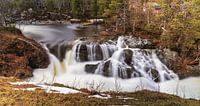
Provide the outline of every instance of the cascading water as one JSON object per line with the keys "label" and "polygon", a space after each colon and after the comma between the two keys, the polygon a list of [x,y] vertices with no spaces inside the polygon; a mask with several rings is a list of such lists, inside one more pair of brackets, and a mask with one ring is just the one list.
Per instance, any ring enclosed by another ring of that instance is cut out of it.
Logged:
{"label": "cascading water", "polygon": [[[139,39],[141,38],[125,37],[121,36],[116,40],[109,40],[108,42],[100,43],[88,41],[78,40],[75,41],[68,46],[66,44],[66,40],[63,44],[59,43],[58,49],[55,49],[53,52],[49,49],[53,49],[47,44],[52,44],[47,42],[49,39],[46,40],[47,43],[39,42],[47,46],[49,50],[49,56],[51,63],[48,68],[44,69],[40,69],[34,70],[34,76],[28,80],[32,82],[47,83],[58,83],[77,88],[86,88],[90,89],[92,84],[94,88],[102,84],[101,91],[111,91],[132,92],[145,89],[168,93],[177,95],[186,98],[191,98],[200,99],[200,78],[191,78],[183,80],[178,80],[178,76],[164,64],[161,61],[156,54],[156,49],[147,49],[146,45],[150,44],[149,40]],[[61,54],[60,49],[64,53],[64,57],[60,55],[56,55],[53,53]],[[29,32],[24,33],[27,37]],[[53,42],[54,47],[55,46],[55,42]],[[65,49],[62,49],[64,45]],[[41,41],[46,41],[44,40],[38,40]]]}
{"label": "cascading water", "polygon": [[[155,50],[150,50],[135,48],[129,48],[124,37],[120,37],[119,38],[116,45],[107,43],[103,44],[90,43],[88,44],[84,42],[81,42],[75,45],[74,56],[76,61],[79,62],[85,62],[89,61],[91,62],[96,61],[100,61],[97,65],[91,64],[93,65],[87,64],[87,65],[85,69],[86,72],[91,73],[98,74],[109,77],[116,77],[124,79],[132,78],[137,77],[144,77],[150,80],[157,82],[161,82],[172,79],[178,79],[178,76],[170,70],[160,61],[155,52]],[[141,41],[139,42],[134,44],[135,46],[138,45],[142,45]],[[122,48],[125,47],[127,48]]]}

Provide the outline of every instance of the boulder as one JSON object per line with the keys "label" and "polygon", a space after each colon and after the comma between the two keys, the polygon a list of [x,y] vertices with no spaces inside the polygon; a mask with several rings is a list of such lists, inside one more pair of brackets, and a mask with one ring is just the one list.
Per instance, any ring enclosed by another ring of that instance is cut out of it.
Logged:
{"label": "boulder", "polygon": [[95,64],[87,64],[85,67],[85,71],[88,73],[94,74],[96,69],[97,69],[98,65],[99,64],[93,65]]}
{"label": "boulder", "polygon": [[5,76],[13,76],[21,78],[26,78],[32,76],[32,72],[34,69],[41,68],[45,68],[49,65],[50,61],[45,49],[43,49],[41,45],[34,41],[35,40],[28,39],[21,35],[16,35],[8,33],[2,33],[4,34],[0,34],[1,39],[0,40],[0,75]]}
{"label": "boulder", "polygon": [[156,82],[160,82],[160,76],[158,71],[154,69],[151,69],[151,71],[152,79]]}
{"label": "boulder", "polygon": [[102,69],[103,74],[102,72],[103,76],[110,77],[111,77],[110,73],[113,71],[109,68],[110,64],[110,61],[106,61],[104,64],[103,71]]}
{"label": "boulder", "polygon": [[124,61],[127,65],[131,65],[132,63],[132,61],[133,51],[129,49],[126,49],[123,51],[124,55]]}

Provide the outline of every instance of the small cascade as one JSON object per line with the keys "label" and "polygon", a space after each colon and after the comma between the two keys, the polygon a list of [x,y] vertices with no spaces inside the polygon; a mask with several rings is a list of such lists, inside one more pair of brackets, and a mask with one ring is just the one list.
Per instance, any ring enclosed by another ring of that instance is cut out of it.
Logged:
{"label": "small cascade", "polygon": [[[72,52],[74,59],[77,63],[92,62],[97,62],[97,64],[85,64],[85,72],[89,73],[102,75],[108,77],[114,77],[118,78],[127,79],[139,77],[144,77],[152,81],[157,82],[162,82],[168,80],[174,79],[178,79],[178,77],[173,71],[168,69],[166,65],[161,62],[157,56],[155,50],[153,49],[146,49],[136,48],[137,47],[143,45],[150,44],[149,41],[141,39],[136,39],[128,37],[121,37],[123,36],[119,37],[116,44],[113,43],[111,44],[107,42],[102,44],[81,41],[75,44],[73,48]],[[130,46],[134,46],[135,48],[132,47],[130,49]]]}
{"label": "small cascade", "polygon": [[[167,80],[176,79],[178,79],[178,76],[164,64],[160,61],[156,54],[156,51],[153,49],[149,49],[133,48],[129,46],[135,42],[134,45],[135,46],[146,44],[147,41],[141,39],[137,39],[137,40],[141,40],[136,42],[132,38],[128,37],[119,37],[117,41],[113,41],[117,43],[107,43],[109,42],[102,43],[98,43],[83,41],[79,40],[75,41],[75,45],[73,46],[71,50],[66,50],[65,54],[65,58],[64,58],[61,63],[54,55],[50,54],[49,54],[51,59],[53,59],[53,73],[56,75],[60,75],[64,73],[88,74],[92,74],[101,75],[107,77],[119,78],[124,79],[128,79],[142,77],[154,82],[163,82]],[[133,42],[129,41],[129,38],[133,40]]]}
{"label": "small cascade", "polygon": [[170,70],[159,60],[154,51],[149,50],[131,49],[122,49],[120,50],[115,52],[111,58],[101,63],[95,71],[96,74],[101,74],[105,76],[116,77],[122,78],[125,79],[137,77],[144,77],[150,80],[157,82],[161,82],[172,79],[177,78],[178,78],[178,76]]}
{"label": "small cascade", "polygon": [[75,56],[74,56],[76,61],[79,62],[95,61],[105,60],[106,59],[110,58],[113,53],[114,53],[117,48],[114,45],[106,43],[104,44],[91,43],[79,42],[79,43],[74,46],[76,47],[73,47],[73,49]]}

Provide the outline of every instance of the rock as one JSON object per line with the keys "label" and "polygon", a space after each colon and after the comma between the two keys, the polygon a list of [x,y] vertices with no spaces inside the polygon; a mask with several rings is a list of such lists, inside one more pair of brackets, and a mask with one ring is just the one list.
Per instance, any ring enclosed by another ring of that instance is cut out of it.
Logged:
{"label": "rock", "polygon": [[111,72],[113,71],[109,68],[110,64],[110,60],[106,62],[105,61],[104,66],[102,71],[103,73],[102,72],[103,76],[110,77],[111,77],[110,72]]}
{"label": "rock", "polygon": [[28,61],[25,57],[21,57],[11,54],[6,54],[4,55],[0,54],[0,75],[6,76],[7,77],[14,76],[20,78],[32,77],[32,68],[31,70],[30,66],[28,66]]}
{"label": "rock", "polygon": [[[76,57],[79,57],[80,60],[78,60],[78,58],[76,58],[78,62],[79,61],[79,62],[85,62],[88,61],[88,51],[87,51],[87,47],[86,44],[79,44],[79,45],[77,45],[77,49],[76,49]],[[80,46],[80,47],[79,47]],[[80,49],[79,49],[80,48]],[[79,50],[78,49],[79,49]]]}
{"label": "rock", "polygon": [[100,46],[101,45],[97,45],[95,49],[95,51],[96,57],[95,55],[96,60],[103,60],[103,55],[102,50]]}
{"label": "rock", "polygon": [[[128,79],[132,77],[133,69],[131,68],[126,68],[126,69],[122,71],[121,72],[119,68],[118,71],[118,77],[124,79]],[[125,71],[125,72],[124,73],[124,71]]]}
{"label": "rock", "polygon": [[133,51],[129,49],[126,49],[123,51],[124,55],[124,61],[127,65],[131,65],[132,63],[132,61]]}
{"label": "rock", "polygon": [[178,56],[177,52],[169,50],[170,49],[165,49],[161,50],[157,50],[156,53],[159,59],[166,65],[167,65],[168,68],[173,70],[175,67],[174,65],[178,62],[177,61]]}
{"label": "rock", "polygon": [[91,19],[87,21],[90,22],[92,24],[100,24],[104,22],[104,19]]}
{"label": "rock", "polygon": [[49,45],[46,46],[48,47],[50,52],[56,56],[60,61],[64,61],[62,60],[64,59],[66,54],[66,50],[68,49],[68,46],[62,45],[56,45],[52,47]]}
{"label": "rock", "polygon": [[156,48],[154,44],[152,44],[149,40],[145,39],[138,38],[138,37],[125,36],[121,38],[123,40],[123,44],[120,46],[123,48],[127,47],[127,46],[131,48],[135,48],[148,49],[155,49]]}
{"label": "rock", "polygon": [[21,35],[7,34],[3,33],[5,34],[0,34],[1,39],[0,40],[0,75],[5,76],[13,76],[21,78],[26,78],[32,76],[32,73],[33,69],[41,68],[45,68],[49,65],[50,61],[45,49],[44,49],[36,42],[32,40],[28,39]]}
{"label": "rock", "polygon": [[73,23],[80,23],[82,21],[79,19],[70,19],[70,22]]}
{"label": "rock", "polygon": [[189,77],[199,77],[200,75],[200,65],[189,66],[188,64],[187,69],[187,71],[186,72],[178,71],[177,73],[180,79],[183,79]]}
{"label": "rock", "polygon": [[85,71],[88,73],[94,74],[96,69],[97,69],[98,65],[98,64],[95,65],[91,64],[87,64],[85,67]]}
{"label": "rock", "polygon": [[154,69],[151,69],[151,71],[152,79],[156,82],[160,82],[160,76],[158,71]]}
{"label": "rock", "polygon": [[110,36],[111,34],[109,32],[105,31],[101,31],[100,33],[99,31],[99,35],[106,36]]}

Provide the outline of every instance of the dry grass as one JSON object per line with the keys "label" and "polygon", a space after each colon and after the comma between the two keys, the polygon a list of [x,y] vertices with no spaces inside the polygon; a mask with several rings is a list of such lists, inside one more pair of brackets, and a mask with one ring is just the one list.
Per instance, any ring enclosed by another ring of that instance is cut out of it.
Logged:
{"label": "dry grass", "polygon": [[[80,106],[97,105],[137,105],[141,106],[146,105],[155,106],[159,105],[164,106],[164,105],[171,106],[199,106],[200,102],[200,101],[192,100],[186,100],[179,98],[179,97],[166,94],[163,94],[155,92],[144,91],[133,93],[115,93],[109,92],[109,94],[113,97],[110,99],[106,99],[88,98],[89,94],[90,93],[76,94],[59,94],[45,93],[43,90],[39,89],[33,92],[34,91],[16,91],[11,89],[15,86],[9,84],[8,82],[13,81],[18,81],[17,79],[0,77],[0,105],[8,105],[27,106],[25,105],[33,106],[37,105],[46,106],[71,105],[69,106],[76,105]],[[118,98],[128,97],[131,99],[120,99]]]}

